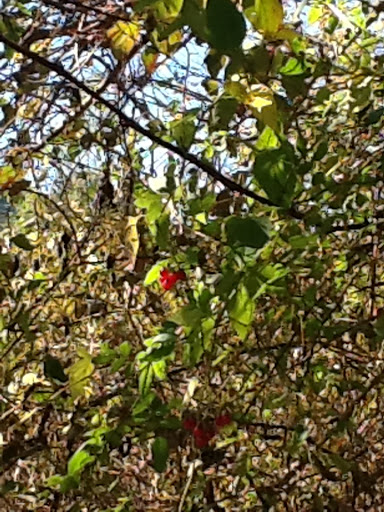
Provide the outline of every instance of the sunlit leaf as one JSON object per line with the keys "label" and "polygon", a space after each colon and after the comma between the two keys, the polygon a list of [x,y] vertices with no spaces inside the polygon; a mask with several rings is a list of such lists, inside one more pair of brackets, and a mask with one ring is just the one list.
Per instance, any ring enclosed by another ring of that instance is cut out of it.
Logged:
{"label": "sunlit leaf", "polygon": [[95,457],[90,455],[87,451],[83,450],[75,452],[73,456],[69,459],[68,464],[68,475],[72,476],[76,478],[78,477],[82,471],[86,466],[94,461]]}
{"label": "sunlit leaf", "polygon": [[184,0],[158,0],[154,5],[156,16],[159,19],[163,21],[170,22],[179,14],[183,6]]}
{"label": "sunlit leaf", "polygon": [[117,21],[107,32],[107,36],[110,40],[113,48],[122,52],[128,55],[138,41],[140,34],[140,26],[135,23],[128,23],[121,21]]}
{"label": "sunlit leaf", "polygon": [[242,285],[239,288],[234,298],[229,305],[229,312],[231,323],[240,338],[245,339],[249,333],[252,322],[253,321],[255,304],[248,294],[246,287]]}
{"label": "sunlit leaf", "polygon": [[308,13],[308,20],[309,24],[313,24],[317,22],[323,15],[323,7],[320,5],[312,5]]}
{"label": "sunlit leaf", "polygon": [[83,395],[88,384],[91,376],[94,370],[94,366],[92,362],[92,358],[90,354],[89,354],[83,350],[79,351],[80,359],[71,366],[68,371],[69,377],[69,383],[72,397],[75,399]]}
{"label": "sunlit leaf", "polygon": [[135,264],[137,255],[139,248],[140,242],[137,224],[141,216],[135,217],[129,217],[127,223],[126,227],[125,240],[125,245],[129,252],[130,263],[133,265]]}
{"label": "sunlit leaf", "polygon": [[143,189],[139,189],[136,193],[136,205],[147,210],[146,216],[147,220],[151,223],[157,220],[161,215],[163,208],[162,199],[161,195],[158,194],[149,189]]}
{"label": "sunlit leaf", "polygon": [[255,0],[255,5],[247,10],[247,15],[256,29],[261,31],[267,35],[267,36],[276,34],[283,24],[284,14],[282,4],[280,0]]}

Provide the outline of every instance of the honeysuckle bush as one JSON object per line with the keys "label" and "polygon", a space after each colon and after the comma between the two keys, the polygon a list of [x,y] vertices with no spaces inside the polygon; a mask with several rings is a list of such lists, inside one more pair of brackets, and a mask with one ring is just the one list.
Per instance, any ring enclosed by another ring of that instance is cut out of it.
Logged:
{"label": "honeysuckle bush", "polygon": [[383,5],[369,1],[192,0],[20,1],[0,2],[0,355],[0,442],[1,450],[0,509],[6,511],[279,510],[380,510],[384,503],[382,404],[384,335],[382,241],[383,219]]}

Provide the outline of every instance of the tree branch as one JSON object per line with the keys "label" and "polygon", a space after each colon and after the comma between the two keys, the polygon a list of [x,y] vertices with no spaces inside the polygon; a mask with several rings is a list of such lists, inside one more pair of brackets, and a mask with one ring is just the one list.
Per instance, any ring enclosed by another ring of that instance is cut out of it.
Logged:
{"label": "tree branch", "polygon": [[[118,116],[123,125],[134,130],[158,145],[176,154],[188,162],[206,173],[212,178],[232,191],[248,197],[264,205],[275,207],[280,206],[275,204],[267,198],[259,195],[254,192],[243,187],[231,179],[223,175],[213,166],[209,163],[202,160],[186,150],[163,139],[142,126],[124,113],[115,105],[101,96],[99,92],[93,90],[79,80],[70,73],[60,64],[52,62],[32,51],[10,40],[0,33],[0,41],[11,48],[59,75],[96,100]],[[291,217],[302,218],[302,215],[292,208],[288,211]]]}

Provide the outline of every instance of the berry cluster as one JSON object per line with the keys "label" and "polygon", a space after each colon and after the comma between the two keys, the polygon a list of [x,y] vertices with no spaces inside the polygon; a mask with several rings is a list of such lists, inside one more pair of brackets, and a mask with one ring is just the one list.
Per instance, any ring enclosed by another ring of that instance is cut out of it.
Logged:
{"label": "berry cluster", "polygon": [[228,414],[223,414],[216,417],[215,420],[214,426],[210,425],[203,425],[202,423],[198,423],[194,418],[190,417],[184,419],[183,424],[183,428],[188,431],[192,433],[195,443],[198,448],[203,448],[208,445],[209,441],[214,437],[221,428],[231,423],[233,418]]}

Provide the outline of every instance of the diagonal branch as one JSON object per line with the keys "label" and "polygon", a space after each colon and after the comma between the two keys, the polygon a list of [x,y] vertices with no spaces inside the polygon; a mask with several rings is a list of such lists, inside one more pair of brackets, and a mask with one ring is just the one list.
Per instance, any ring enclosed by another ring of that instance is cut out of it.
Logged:
{"label": "diagonal branch", "polygon": [[[112,103],[104,98],[99,92],[93,90],[70,73],[60,64],[52,62],[36,53],[10,40],[0,33],[0,41],[11,48],[59,75],[96,100],[118,116],[123,125],[134,130],[158,145],[176,154],[188,162],[206,173],[212,178],[232,191],[248,197],[262,204],[269,206],[278,206],[268,199],[242,186],[219,172],[214,166],[207,162],[200,159],[188,151],[165,140],[150,131],[128,116]],[[293,217],[298,218],[302,218],[301,214],[292,208],[288,213]]]}

